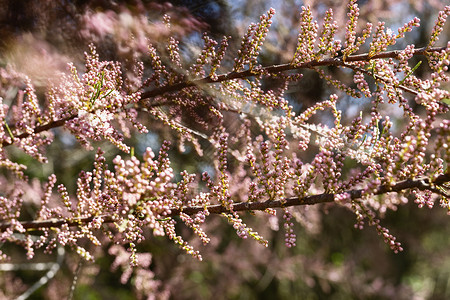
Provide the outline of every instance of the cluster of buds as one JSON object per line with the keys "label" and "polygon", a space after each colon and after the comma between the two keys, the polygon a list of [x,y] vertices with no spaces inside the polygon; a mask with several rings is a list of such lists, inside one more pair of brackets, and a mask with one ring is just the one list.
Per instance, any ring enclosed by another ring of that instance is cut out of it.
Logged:
{"label": "cluster of buds", "polygon": [[[179,135],[181,141],[190,141],[202,155],[200,137],[215,148],[211,162],[215,171],[200,176],[172,168],[169,156],[169,143],[164,141],[157,155],[148,147],[140,159],[132,153],[130,158],[115,157],[109,169],[103,149],[98,149],[92,171],[82,171],[78,176],[76,194],[71,196],[65,185],[58,184],[55,174],[48,178],[34,222],[19,222],[24,192],[19,188],[7,191],[0,198],[1,238],[24,245],[30,259],[36,248],[45,247],[48,252],[58,245],[69,245],[87,261],[94,258],[85,245],[87,240],[97,247],[105,242],[98,235],[103,234],[118,246],[110,251],[118,257],[126,250],[133,266],[147,268],[150,262],[139,264],[138,245],[151,235],[166,236],[189,254],[201,260],[201,254],[176,231],[178,222],[191,229],[205,245],[211,241],[202,227],[211,213],[221,214],[243,239],[250,237],[267,247],[268,242],[245,222],[238,211],[263,210],[272,222],[276,207],[284,210],[285,243],[288,248],[296,245],[291,212],[286,206],[334,202],[355,212],[357,229],[366,223],[374,227],[395,253],[403,249],[377,217],[403,203],[387,196],[376,202],[374,196],[411,189],[419,206],[431,207],[439,196],[442,206],[449,207],[445,184],[450,180],[443,166],[449,159],[449,121],[436,122],[449,108],[443,103],[450,95],[439,86],[448,79],[450,43],[438,50],[430,48],[437,40],[450,9],[446,7],[439,16],[428,48],[421,52],[411,45],[400,51],[388,53],[386,49],[419,23],[415,18],[401,27],[396,36],[380,22],[372,34],[372,24],[367,24],[358,38],[356,34],[359,10],[356,0],[350,0],[344,44],[335,39],[337,25],[330,10],[326,13],[321,31],[308,6],[302,8],[297,49],[290,64],[264,67],[257,62],[275,12],[272,8],[249,28],[243,39],[231,73],[219,74],[229,38],[224,38],[220,43],[203,35],[204,48],[191,66],[184,71],[178,39],[168,38],[166,46],[167,58],[159,55],[157,47],[150,45],[148,51],[152,70],[144,81],[142,64],[136,68],[136,76],[142,84],[142,89],[132,92],[124,88],[121,66],[118,62],[101,61],[93,45],[86,55],[86,71],[80,72],[71,64],[70,73],[48,91],[45,110],[41,105],[29,80],[8,118],[8,107],[0,100],[0,134],[0,164],[22,180],[24,167],[8,158],[4,147],[14,144],[41,162],[45,162],[45,147],[54,140],[48,129],[65,126],[86,149],[92,149],[91,141],[108,140],[126,154],[131,152],[123,137],[131,132],[125,127],[130,124],[143,134],[148,130],[138,120],[139,113],[143,112]],[[339,108],[344,94],[332,94],[328,100],[317,103],[296,116],[285,93],[289,85],[302,76],[282,73],[302,68],[313,69],[332,86],[354,98],[370,98],[370,112],[347,118]],[[431,79],[425,80],[416,77],[408,62],[416,53],[430,56]],[[354,73],[352,85],[334,78],[323,66],[338,66]],[[390,113],[394,104],[403,112],[406,125],[398,132],[394,131]],[[425,117],[416,114],[409,104],[408,93],[426,109]],[[267,90],[262,82],[266,77],[281,79],[281,87]],[[56,185],[62,204],[55,208],[49,204]],[[373,34],[367,55],[354,55]],[[31,239],[28,229],[39,229],[44,233],[36,240]],[[237,135],[229,119],[243,124]],[[309,124],[321,114],[327,124]],[[242,193],[232,184],[240,184],[247,197],[239,197]],[[16,238],[15,231],[24,234],[24,239]],[[113,268],[124,265],[118,259]],[[335,57],[340,49],[343,54],[342,58]],[[426,160],[432,150],[432,161]],[[356,166],[348,173],[349,166]]]}

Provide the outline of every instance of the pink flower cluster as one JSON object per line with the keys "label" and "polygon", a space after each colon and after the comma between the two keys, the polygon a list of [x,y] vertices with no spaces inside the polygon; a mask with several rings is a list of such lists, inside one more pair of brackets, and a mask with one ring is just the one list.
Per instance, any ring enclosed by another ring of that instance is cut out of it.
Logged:
{"label": "pink flower cluster", "polygon": [[[310,61],[314,59],[315,53],[315,49],[314,49],[318,33],[319,24],[313,19],[310,7],[306,7],[302,6],[302,10],[300,18],[300,30],[299,30],[297,46],[292,63],[293,65],[297,65],[300,63]],[[329,14],[327,21],[329,29],[323,31],[324,40],[322,43],[324,44],[326,43],[329,48],[332,44],[332,38],[336,28],[329,24],[332,18]]]}
{"label": "pink flower cluster", "polygon": [[243,70],[247,65],[249,70],[253,70],[257,63],[257,59],[261,50],[261,47],[264,42],[273,20],[271,20],[275,13],[275,9],[271,8],[266,15],[261,16],[259,23],[252,23],[249,27],[242,40],[240,50],[238,50],[237,58],[236,58],[233,70],[236,72]]}
{"label": "pink flower cluster", "polygon": [[[450,43],[442,50],[429,49],[437,40],[449,11],[448,6],[439,16],[426,54],[432,71],[428,79],[417,78],[409,62],[418,53],[413,44],[391,54],[385,51],[420,21],[416,18],[404,25],[395,36],[381,21],[372,36],[368,54],[354,55],[372,34],[372,24],[367,24],[358,38],[356,34],[359,10],[356,0],[350,0],[342,58],[336,57],[342,42],[335,40],[337,26],[331,10],[326,12],[321,32],[309,7],[302,7],[297,48],[292,61],[284,65],[264,67],[257,61],[275,12],[273,8],[245,33],[231,73],[218,74],[228,43],[228,37],[219,43],[204,34],[202,51],[189,68],[184,68],[178,39],[168,38],[164,60],[155,46],[148,46],[151,72],[144,72],[142,63],[135,67],[135,87],[142,83],[142,88],[132,92],[125,86],[121,66],[118,62],[101,61],[93,46],[86,55],[86,70],[82,72],[70,64],[71,73],[49,89],[44,110],[29,80],[13,107],[9,108],[0,100],[0,135],[0,165],[23,179],[24,166],[10,160],[3,147],[14,144],[41,162],[45,162],[45,147],[54,140],[48,129],[64,126],[90,151],[92,141],[108,140],[124,152],[131,152],[124,140],[131,125],[144,134],[148,129],[137,120],[141,112],[164,127],[178,134],[180,144],[189,141],[201,156],[206,143],[215,149],[210,161],[215,171],[198,176],[171,167],[168,142],[163,143],[157,155],[148,147],[140,159],[133,154],[128,159],[116,156],[110,169],[103,150],[98,148],[92,171],[82,171],[76,180],[77,188],[74,195],[51,174],[44,188],[34,224],[19,222],[24,191],[16,184],[0,197],[0,219],[5,222],[0,241],[14,241],[24,246],[30,259],[38,247],[50,251],[59,245],[69,245],[86,260],[94,259],[88,244],[103,245],[105,235],[114,245],[109,252],[117,256],[113,268],[124,268],[123,283],[132,273],[124,264],[123,254],[129,255],[131,264],[141,273],[141,290],[151,290],[157,283],[148,269],[151,256],[138,254],[138,245],[151,235],[166,236],[187,253],[200,260],[202,255],[177,232],[178,223],[184,224],[205,244],[211,241],[202,227],[211,213],[221,214],[243,239],[250,237],[267,247],[268,242],[244,221],[238,211],[260,209],[273,221],[276,207],[284,209],[285,245],[293,248],[297,240],[293,227],[294,213],[285,206],[289,203],[301,205],[332,201],[348,208],[356,215],[356,228],[362,228],[366,222],[375,228],[393,251],[402,251],[401,245],[389,231],[380,225],[379,217],[407,201],[406,197],[393,197],[395,184],[421,179],[425,184],[408,187],[418,205],[432,207],[440,196],[440,205],[449,208],[448,195],[432,183],[446,174],[444,169],[450,158],[450,123],[444,118],[449,109],[444,102],[450,95],[441,85],[448,80]],[[349,98],[341,94],[332,94],[328,100],[316,103],[297,115],[285,94],[290,84],[302,77],[297,74],[284,74],[305,67],[313,69],[333,87],[359,100],[364,108],[357,114],[341,110],[341,100]],[[350,81],[334,78],[323,66],[336,66],[348,72]],[[49,204],[56,185],[62,204],[55,208]],[[269,89],[263,84],[266,78],[280,80],[277,88]],[[27,228],[36,228],[43,232],[36,241],[27,233]],[[423,113],[412,108],[413,99],[423,108]],[[24,234],[23,239],[15,238],[14,231]],[[165,20],[170,31],[169,19],[166,15]],[[403,117],[394,116],[398,110]]]}
{"label": "pink flower cluster", "polygon": [[60,86],[54,88],[49,100],[52,104],[56,113],[54,117],[59,119],[68,118],[72,118],[66,122],[66,126],[79,141],[88,148],[90,147],[89,139],[95,140],[106,139],[125,152],[129,151],[128,147],[123,142],[123,136],[113,125],[113,120],[130,120],[133,125],[141,132],[146,132],[146,128],[140,124],[135,118],[136,114],[126,107],[130,104],[140,101],[140,92],[136,92],[128,95],[122,90],[122,75],[119,63],[109,62],[101,62],[93,46],[92,45],[90,54],[85,53],[86,59],[86,72],[80,77],[76,68],[72,64],[71,69],[72,77],[66,77]]}

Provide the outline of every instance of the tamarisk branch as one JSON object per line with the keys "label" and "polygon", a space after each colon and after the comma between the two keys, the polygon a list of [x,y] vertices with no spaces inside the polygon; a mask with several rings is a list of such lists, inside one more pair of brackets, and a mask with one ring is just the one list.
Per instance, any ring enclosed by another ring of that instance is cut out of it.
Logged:
{"label": "tamarisk branch", "polygon": [[[306,205],[311,205],[334,202],[337,194],[329,193],[323,193],[321,194],[308,196],[301,198],[293,197],[282,200],[255,202],[246,202],[234,203],[232,207],[233,211],[262,211],[271,208],[277,208]],[[381,185],[378,189],[371,193],[371,195],[379,195],[391,192],[401,192],[410,189],[417,189],[422,191],[431,190],[436,191],[435,186],[441,186],[450,182],[450,174],[442,174],[432,182],[427,178],[424,177],[420,178],[403,180],[393,185]],[[91,216],[82,218],[78,218],[66,220],[58,219],[53,219],[38,221],[23,221],[19,222],[22,227],[27,230],[33,229],[37,230],[54,227],[57,228],[66,225],[70,227],[81,226],[85,225],[98,218],[102,219],[104,223],[112,223],[116,221],[112,216],[106,215],[101,216]],[[174,217],[180,215],[182,212],[189,215],[193,215],[197,213],[205,210],[205,207],[184,207],[181,209],[173,209],[168,217]],[[218,214],[230,212],[227,208],[219,204],[206,207],[209,213]],[[349,199],[354,200],[363,197],[364,193],[364,189],[355,189],[343,193],[349,194]],[[13,225],[10,223],[0,223],[0,231],[5,231]],[[449,194],[444,194],[443,197],[449,197]]]}
{"label": "tamarisk branch", "polygon": [[[308,69],[323,66],[336,66],[349,67],[346,63],[351,62],[364,61],[368,61],[376,59],[393,58],[397,58],[401,50],[394,50],[392,51],[386,51],[372,56],[368,53],[348,56],[344,61],[341,57],[337,57],[303,63],[297,65],[287,64],[274,65],[263,67],[258,71],[252,70],[246,70],[238,72],[232,72],[219,75],[214,79],[210,76],[192,81],[185,81],[156,88],[141,94],[141,101],[163,95],[172,92],[176,92],[188,87],[199,86],[206,84],[218,83],[230,80],[242,78],[246,78],[257,75],[258,72],[272,74],[293,70]],[[37,134],[55,128],[61,127],[69,121],[78,117],[78,113],[62,119],[52,121],[34,128],[33,133]],[[424,47],[414,50],[414,55],[426,55],[433,52],[440,52],[447,49],[444,47],[438,47],[430,48]],[[9,141],[2,141],[2,148],[14,144],[14,139],[21,139],[29,137],[30,133],[25,132],[15,136]],[[159,102],[149,102],[145,104],[148,108],[168,104]],[[401,88],[416,95],[415,91],[401,85]]]}
{"label": "tamarisk branch", "polygon": [[[226,74],[218,75],[215,79],[210,76],[200,79],[189,81],[185,81],[170,85],[168,85],[142,93],[141,98],[144,99],[150,98],[162,95],[166,93],[178,91],[184,88],[206,84],[223,82],[224,81],[255,76],[256,70],[245,70],[238,72],[231,72]],[[334,57],[316,61],[312,61],[295,65],[289,63],[262,67],[259,72],[269,74],[273,74],[293,70],[307,69],[324,66],[346,66],[342,57]],[[346,57],[345,62],[349,62],[368,61],[376,59],[397,58],[401,50],[394,50],[392,51],[387,51],[371,56],[368,53],[353,55]],[[447,47],[436,47],[427,49],[427,47],[425,47],[414,50],[414,55],[427,55],[427,53],[438,52],[445,50]]]}

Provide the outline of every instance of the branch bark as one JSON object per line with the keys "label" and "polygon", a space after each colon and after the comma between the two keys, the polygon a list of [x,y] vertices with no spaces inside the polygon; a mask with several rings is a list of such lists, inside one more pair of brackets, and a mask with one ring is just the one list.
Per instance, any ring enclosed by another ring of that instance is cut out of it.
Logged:
{"label": "branch bark", "polygon": [[[210,76],[200,79],[190,81],[186,81],[158,88],[142,93],[141,99],[146,99],[162,95],[169,92],[175,92],[187,87],[196,86],[213,83],[219,83],[224,81],[254,76],[256,75],[251,69],[238,72],[233,72],[219,75],[214,79]],[[302,63],[298,65],[284,64],[268,66],[261,68],[261,71],[271,74],[293,70],[308,69],[323,66],[345,66],[341,56],[336,58],[330,58],[317,61],[313,61]],[[369,53],[348,56],[345,60],[345,62],[368,61],[375,59],[388,58],[397,58],[401,52],[401,50],[395,50],[391,51],[386,51],[370,57]],[[414,55],[425,55],[432,52],[439,52],[446,49],[446,47],[440,47],[430,48],[424,47],[414,50]]]}
{"label": "branch bark", "polygon": [[[327,193],[308,196],[301,198],[293,197],[282,200],[255,202],[241,202],[233,204],[233,211],[262,211],[269,208],[276,208],[306,205],[313,205],[323,203],[329,203],[334,202],[337,194]],[[391,192],[401,192],[406,190],[415,188],[423,191],[434,189],[434,186],[441,185],[450,182],[450,173],[439,175],[432,183],[427,177],[422,177],[414,179],[409,179],[401,181],[393,185],[383,185],[376,189],[372,194],[377,195],[385,194]],[[65,224],[71,227],[81,226],[86,225],[91,222],[96,218],[102,218],[104,223],[112,223],[116,221],[112,216],[104,215],[100,216],[92,216],[67,220],[57,219],[53,219],[38,221],[21,221],[20,223],[25,230],[33,229],[37,230],[54,227],[60,227]],[[181,209],[173,209],[167,217],[174,217],[178,215],[182,212],[190,216],[206,209],[203,207],[184,207]],[[210,213],[214,214],[229,213],[229,210],[221,205],[211,205],[206,208]],[[354,189],[347,192],[351,200],[360,199],[363,195],[364,189]],[[11,227],[12,223],[0,223],[0,233]]]}
{"label": "branch bark", "polygon": [[[314,61],[298,64],[300,65],[284,64],[268,66],[261,68],[261,72],[265,72],[272,74],[286,71],[312,68],[322,66],[345,66],[344,63],[361,61],[369,61],[374,59],[389,58],[397,58],[401,51],[399,50],[395,50],[391,51],[386,51],[370,57],[368,53],[356,55],[352,55],[346,58],[344,62],[341,57],[324,59],[319,61]],[[171,92],[176,92],[188,87],[214,83],[218,83],[229,80],[249,77],[257,75],[253,70],[246,70],[245,71],[225,73],[227,74],[218,75],[214,80],[211,76],[195,80],[182,82],[168,85],[145,92],[142,93],[141,97],[141,101]],[[53,121],[43,125],[37,126],[34,130],[34,134],[62,126],[68,121],[79,116],[75,114],[63,119]],[[440,47],[428,48],[424,47],[414,50],[414,55],[425,55],[432,52],[439,52],[446,49],[446,47]],[[2,147],[11,146],[14,142],[14,140],[10,141],[2,141]],[[22,139],[31,135],[28,133],[21,133],[23,134],[16,135],[15,138]],[[150,104],[150,106],[156,105],[157,106],[161,105],[160,103]]]}

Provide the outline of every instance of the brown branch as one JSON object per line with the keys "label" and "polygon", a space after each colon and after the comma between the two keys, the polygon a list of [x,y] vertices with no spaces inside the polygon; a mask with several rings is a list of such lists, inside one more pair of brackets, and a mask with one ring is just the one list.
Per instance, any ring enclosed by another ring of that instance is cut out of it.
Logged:
{"label": "brown branch", "polygon": [[[330,202],[334,202],[336,194],[324,193],[323,194],[307,196],[302,198],[294,197],[285,199],[284,201],[279,200],[259,202],[241,202],[233,205],[233,211],[243,211],[264,210],[268,208],[275,208],[295,206],[306,205],[311,205]],[[397,184],[390,186],[385,185],[378,188],[373,194],[376,195],[384,194],[390,192],[400,192],[407,189],[416,188],[420,190],[429,190],[431,187],[429,179],[424,177],[425,178],[410,179],[398,182]],[[181,211],[189,215],[192,215],[205,209],[202,207],[187,207],[180,210],[172,210],[171,216],[179,215]],[[229,212],[226,208],[221,205],[208,206],[208,211],[211,213],[217,214]],[[450,182],[450,174],[442,174],[433,183],[433,185],[440,185],[447,182]],[[352,200],[360,198],[363,196],[363,189],[355,189],[347,192]]]}
{"label": "brown branch", "polygon": [[[196,80],[180,82],[172,85],[168,85],[142,93],[141,99],[146,99],[162,95],[166,93],[179,91],[184,88],[195,86],[199,86],[212,83],[218,83],[229,80],[254,76],[258,74],[250,70],[243,70],[245,71],[235,72],[219,75],[214,79],[210,76]],[[344,63],[341,56],[336,58],[330,58],[317,61],[313,61],[302,63],[297,65],[287,64],[274,65],[261,68],[261,73],[266,73],[273,74],[286,71],[305,69],[323,66],[342,66]],[[391,51],[388,51],[371,56],[368,53],[356,55],[352,55],[346,58],[344,62],[369,61],[374,59],[389,58],[397,58],[401,52],[400,50],[395,50]],[[431,52],[439,52],[446,49],[446,47],[439,47],[427,49],[425,46],[424,48],[415,49],[413,55],[425,55]]]}
{"label": "brown branch", "polygon": [[[270,208],[275,208],[325,203],[334,202],[336,194],[328,193],[308,196],[302,198],[294,197],[288,198],[283,201],[279,200],[258,202],[241,202],[233,204],[233,211],[261,211]],[[394,185],[383,185],[373,192],[374,195],[379,195],[391,192],[400,192],[409,189],[415,188],[423,191],[428,190],[433,190],[434,186],[441,185],[450,182],[450,173],[439,175],[431,184],[428,178],[424,177],[404,180],[399,182]],[[92,216],[67,220],[53,219],[38,221],[21,221],[20,223],[24,229],[33,229],[38,230],[46,228],[59,227],[66,224],[70,227],[85,225],[91,222],[97,217],[101,217],[104,223],[112,223],[115,221],[112,216],[105,215],[101,216]],[[185,207],[181,209],[173,209],[167,217],[174,217],[178,215],[182,212],[189,215],[192,215],[205,210],[205,207]],[[206,208],[210,213],[215,214],[227,213],[229,210],[221,205],[211,205]],[[358,199],[363,196],[363,189],[355,189],[347,192],[352,200]],[[0,223],[0,232],[4,231],[11,227],[11,223]]]}
{"label": "brown branch", "polygon": [[[245,71],[225,73],[225,74],[219,75],[214,79],[210,76],[198,80],[186,81],[170,85],[168,85],[142,93],[141,100],[151,98],[162,95],[166,93],[179,91],[188,87],[214,83],[218,83],[229,80],[254,76],[258,74],[251,70],[245,70]],[[262,67],[261,70],[264,73],[272,74],[292,70],[297,70],[317,67],[322,66],[342,66],[345,64],[341,57],[331,58],[318,61],[314,61],[298,64],[300,65],[284,64]],[[345,62],[366,61],[383,58],[397,58],[400,53],[400,50],[394,50],[392,51],[388,51],[371,56],[367,52],[366,54],[352,55],[346,58]],[[62,126],[68,121],[77,117],[79,115],[75,114],[63,119],[53,121],[35,128],[33,132],[35,134],[54,128]],[[428,49],[425,47],[414,50],[414,55],[425,55],[432,52],[439,52],[446,49],[446,47],[438,47]],[[21,139],[31,135],[28,133],[23,133],[13,137]],[[11,142],[3,141],[1,146],[5,147],[13,144],[13,139]],[[149,106],[155,106],[164,105],[163,103],[150,103]]]}
{"label": "brown branch", "polygon": [[[46,131],[50,129],[59,127],[64,125],[66,122],[75,118],[79,115],[75,114],[68,117],[61,119],[49,122],[49,123],[42,125],[36,127],[33,131],[34,134],[38,134],[38,133]],[[30,134],[28,133],[23,133],[13,137],[16,138],[21,139],[30,136]],[[1,142],[3,147],[7,146],[12,145],[14,141],[12,140],[11,142],[5,141]]]}

